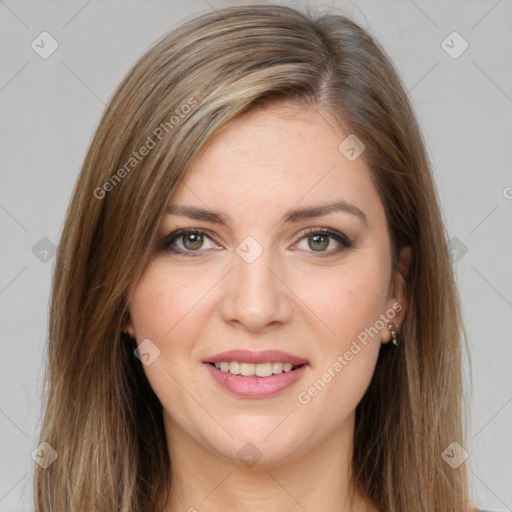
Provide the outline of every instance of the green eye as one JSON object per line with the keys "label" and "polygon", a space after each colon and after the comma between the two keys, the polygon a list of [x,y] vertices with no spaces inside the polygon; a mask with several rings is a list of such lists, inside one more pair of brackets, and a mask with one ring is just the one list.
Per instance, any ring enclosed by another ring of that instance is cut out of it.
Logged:
{"label": "green eye", "polygon": [[184,247],[189,250],[196,250],[201,248],[204,242],[203,239],[203,235],[199,233],[188,233],[180,236]]}
{"label": "green eye", "polygon": [[195,230],[183,229],[171,234],[163,243],[162,248],[167,251],[194,256],[199,255],[207,249],[217,248],[217,245],[212,241],[212,237],[208,235],[208,233],[201,230]]}
{"label": "green eye", "polygon": [[[328,228],[311,228],[305,231],[299,242],[298,247],[308,252],[316,252],[320,256],[326,256],[336,254],[353,246],[348,237],[342,233]],[[304,243],[303,247],[299,246]]]}
{"label": "green eye", "polygon": [[[162,249],[172,253],[181,254],[185,256],[201,256],[208,249],[219,249],[209,231],[193,229],[181,229],[168,236],[163,242]],[[348,248],[352,247],[352,243],[343,233],[327,228],[311,228],[304,232],[298,243],[299,248],[309,253],[314,252],[321,256],[327,256],[336,254]],[[301,248],[300,244],[306,244]]]}
{"label": "green eye", "polygon": [[317,234],[308,236],[308,243],[309,247],[315,251],[324,251],[329,245],[329,236],[324,234]]}

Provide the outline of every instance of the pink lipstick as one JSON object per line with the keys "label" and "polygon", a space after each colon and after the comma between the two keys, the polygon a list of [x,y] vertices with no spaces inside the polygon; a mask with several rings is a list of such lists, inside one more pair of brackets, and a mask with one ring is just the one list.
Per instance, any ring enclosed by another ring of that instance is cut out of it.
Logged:
{"label": "pink lipstick", "polygon": [[300,357],[285,352],[274,350],[267,350],[256,352],[239,349],[216,354],[207,358],[203,362],[215,381],[224,389],[240,397],[255,399],[266,398],[277,394],[297,382],[306,372],[308,365],[308,361]]}

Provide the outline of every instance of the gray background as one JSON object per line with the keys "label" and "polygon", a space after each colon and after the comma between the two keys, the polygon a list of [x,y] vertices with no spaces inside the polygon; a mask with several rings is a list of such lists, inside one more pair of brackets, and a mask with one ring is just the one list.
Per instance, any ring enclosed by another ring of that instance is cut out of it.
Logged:
{"label": "gray background", "polygon": [[[0,415],[0,511],[31,511],[32,452],[36,448],[41,409],[42,356],[47,335],[47,317],[50,281],[54,260],[51,249],[58,241],[71,191],[93,134],[108,99],[129,68],[155,40],[190,15],[236,2],[195,0],[173,2],[93,1],[48,2],[0,0],[0,25],[2,61],[0,76],[2,186],[0,190],[0,223],[3,259],[0,268],[0,301],[2,324]],[[512,171],[512,0],[429,2],[425,0],[402,0],[390,2],[368,1],[311,2],[315,5],[334,6],[369,29],[387,50],[403,78],[421,122],[433,166],[456,263],[456,268],[470,344],[472,373],[466,363],[468,383],[472,377],[473,391],[468,396],[470,409],[467,451],[471,490],[476,504],[499,510],[512,509],[512,374],[512,264]],[[58,49],[45,60],[30,45],[45,30],[58,42]],[[463,40],[449,35],[456,30],[470,46],[458,58],[452,56],[463,48]]]}

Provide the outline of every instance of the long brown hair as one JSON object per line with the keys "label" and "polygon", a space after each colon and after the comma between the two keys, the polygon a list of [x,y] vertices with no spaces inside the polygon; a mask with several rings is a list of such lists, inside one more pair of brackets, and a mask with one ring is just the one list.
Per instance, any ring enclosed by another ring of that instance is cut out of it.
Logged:
{"label": "long brown hair", "polygon": [[48,468],[35,467],[35,502],[37,511],[158,512],[165,507],[172,478],[160,403],[148,383],[139,360],[133,355],[134,345],[122,333],[128,297],[149,262],[155,244],[158,227],[172,195],[199,153],[221,127],[266,101],[281,100],[312,108],[360,139],[366,145],[365,158],[386,213],[396,266],[399,247],[411,245],[413,257],[407,278],[409,309],[402,329],[400,347],[382,346],[373,380],[357,408],[352,469],[353,484],[383,511],[459,512],[469,510],[466,465],[453,469],[442,457],[443,450],[454,441],[464,446],[461,357],[463,327],[448,246],[435,188],[418,125],[402,85],[388,58],[367,32],[342,15],[305,12],[274,4],[218,9],[187,21],[160,40],[135,64],[112,97],[95,134],[70,201],[58,249],[52,287],[44,416],[40,440],[50,444],[59,456]]}

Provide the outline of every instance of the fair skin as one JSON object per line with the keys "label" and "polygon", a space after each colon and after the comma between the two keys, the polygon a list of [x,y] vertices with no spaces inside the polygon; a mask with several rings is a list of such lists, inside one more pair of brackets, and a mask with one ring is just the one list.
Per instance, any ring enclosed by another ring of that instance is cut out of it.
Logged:
{"label": "fair skin", "polygon": [[[175,237],[172,246],[187,252],[191,257],[159,247],[129,300],[130,319],[126,330],[140,343],[148,338],[161,352],[144,370],[161,403],[173,473],[173,482],[167,511],[310,511],[377,512],[376,508],[359,493],[350,504],[348,479],[353,442],[355,411],[371,380],[381,344],[391,342],[387,322],[377,322],[392,311],[395,325],[403,322],[407,309],[405,281],[411,251],[401,250],[399,268],[392,271],[390,242],[384,210],[362,156],[351,162],[337,149],[346,136],[317,112],[280,104],[258,109],[220,130],[201,154],[172,198],[172,205],[196,207],[229,216],[228,225],[171,214],[165,216],[160,227],[159,244],[180,228],[207,229],[209,234]],[[300,379],[270,397],[240,397],[218,385],[204,361],[216,353],[240,348],[257,352],[273,348],[302,357],[307,363]],[[290,222],[280,221],[287,211],[330,203],[341,199],[361,210],[365,218],[345,210]],[[341,372],[332,366],[367,328],[381,327],[349,360],[345,357]],[[329,228],[347,236],[353,246],[346,248],[331,235],[303,234],[306,228]],[[315,394],[306,391],[330,369],[331,378],[324,377],[325,386]],[[244,453],[260,458],[250,467],[237,454],[245,445]],[[257,258],[250,262],[236,248],[240,246]]]}

